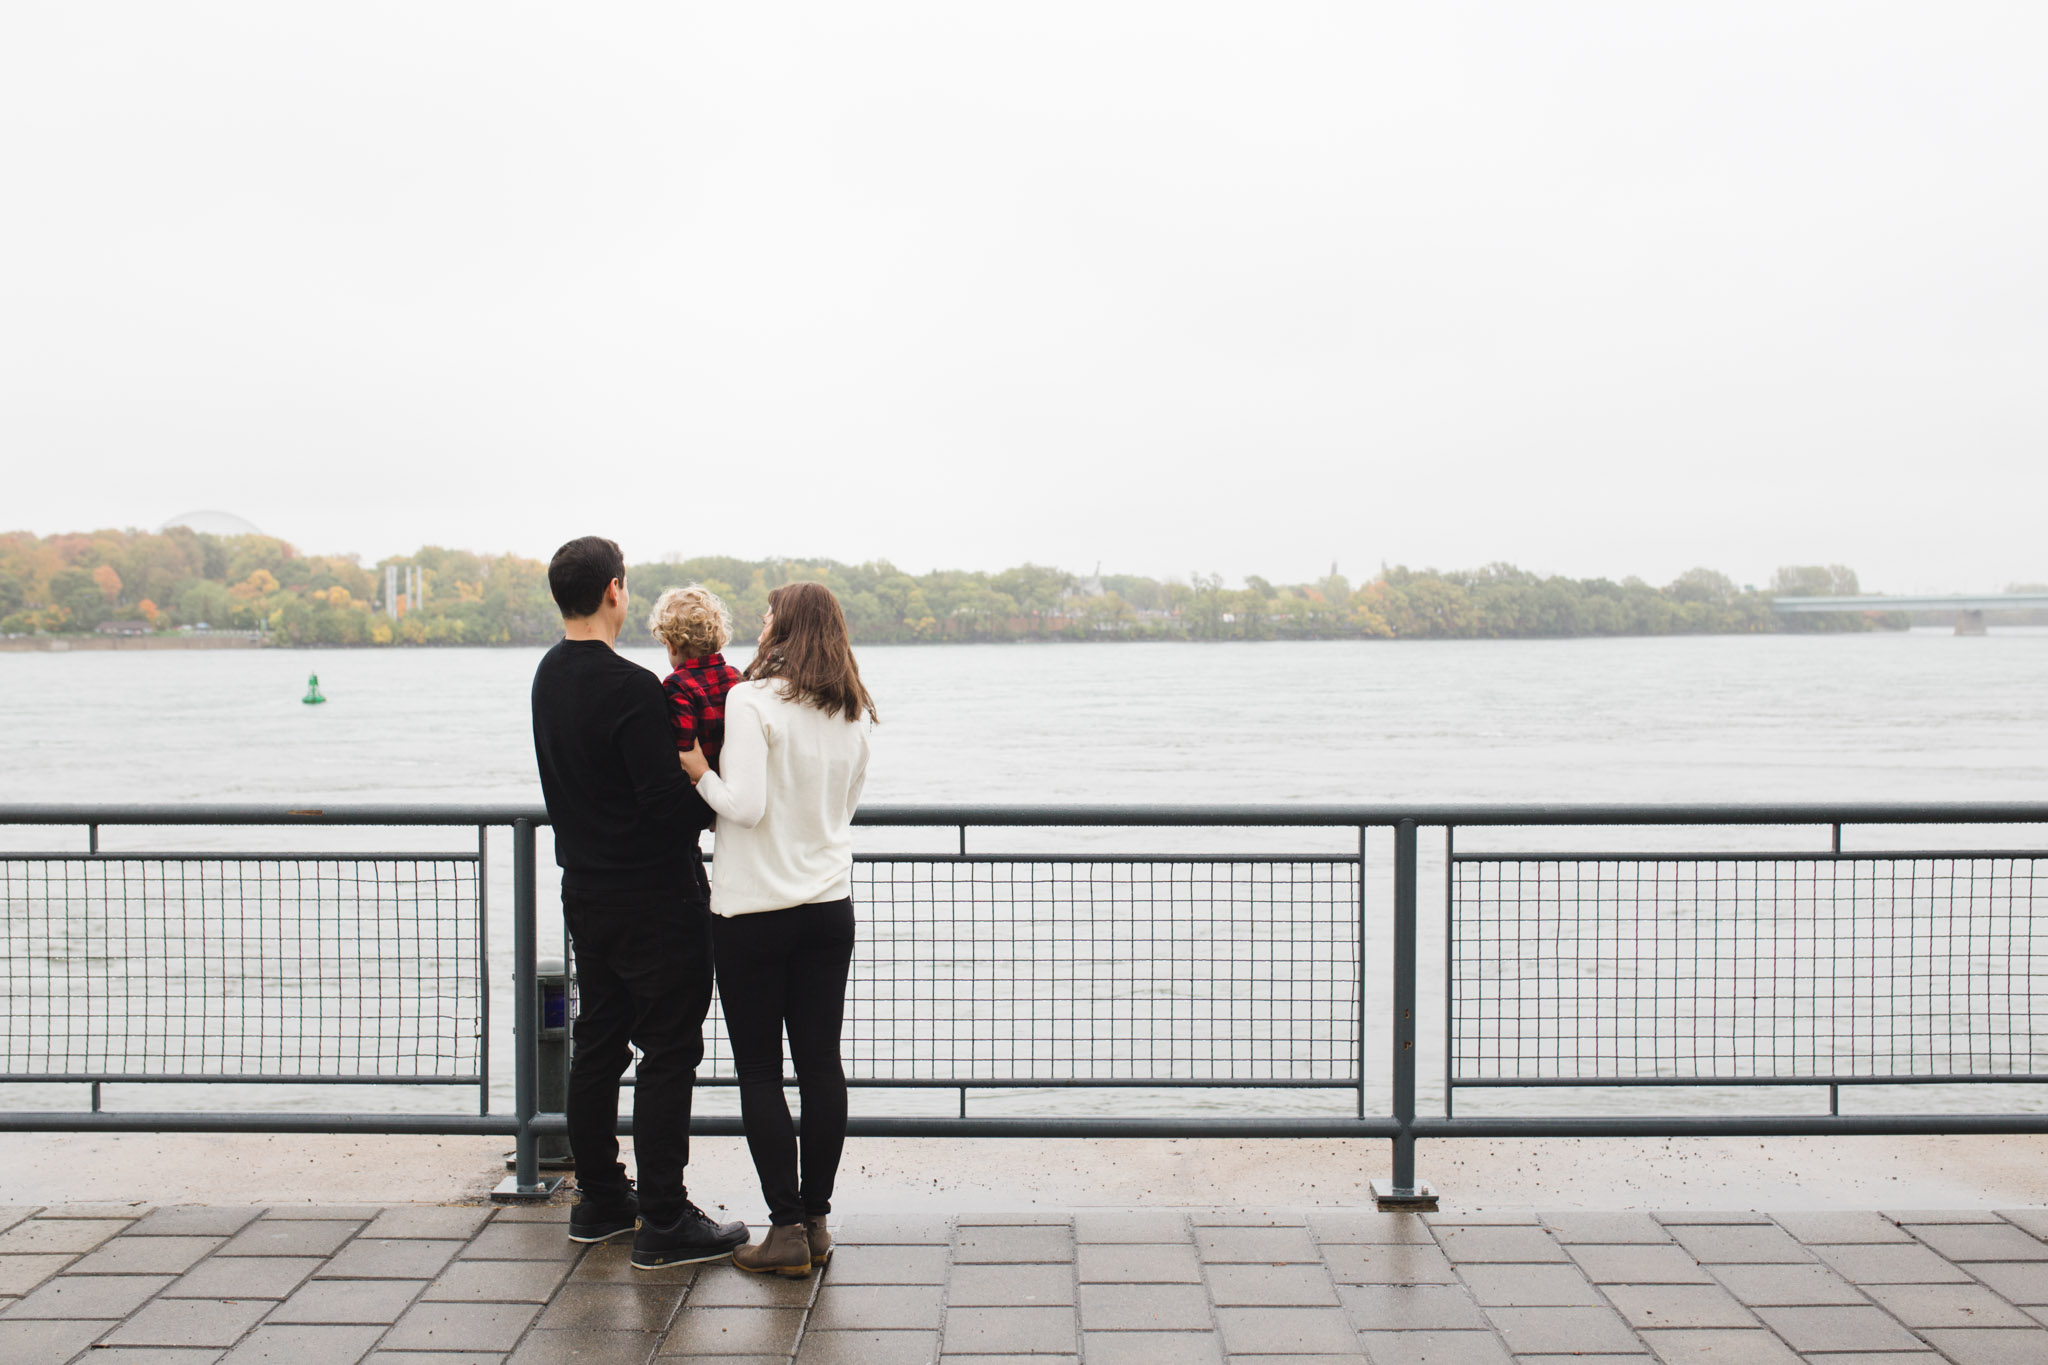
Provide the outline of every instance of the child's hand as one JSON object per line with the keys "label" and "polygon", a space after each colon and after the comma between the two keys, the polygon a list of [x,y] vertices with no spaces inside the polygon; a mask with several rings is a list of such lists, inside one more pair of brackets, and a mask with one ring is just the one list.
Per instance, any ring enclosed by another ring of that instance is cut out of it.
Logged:
{"label": "child's hand", "polygon": [[690,748],[678,752],[680,764],[694,785],[711,769],[703,755],[700,744],[693,742]]}

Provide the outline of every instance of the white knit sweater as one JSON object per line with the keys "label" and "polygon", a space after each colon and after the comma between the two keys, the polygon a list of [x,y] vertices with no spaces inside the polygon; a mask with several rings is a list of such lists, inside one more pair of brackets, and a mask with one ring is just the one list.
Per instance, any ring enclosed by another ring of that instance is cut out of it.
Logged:
{"label": "white knit sweater", "polygon": [[852,851],[850,824],[862,790],[869,753],[867,723],[843,719],[782,697],[779,680],[738,683],[727,696],[720,771],[704,775],[696,788],[716,814],[711,909],[718,916],[735,916],[840,899],[850,894]]}

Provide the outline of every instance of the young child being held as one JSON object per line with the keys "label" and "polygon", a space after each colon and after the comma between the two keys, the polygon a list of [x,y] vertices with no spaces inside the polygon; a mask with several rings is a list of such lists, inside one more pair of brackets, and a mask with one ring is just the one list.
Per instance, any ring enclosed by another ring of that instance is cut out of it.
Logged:
{"label": "young child being held", "polygon": [[717,770],[724,733],[725,700],[729,691],[740,679],[739,671],[725,663],[721,652],[732,636],[730,614],[722,600],[699,583],[666,590],[657,598],[648,622],[651,632],[665,645],[673,670],[664,680],[671,722],[679,752],[698,744],[712,769]]}

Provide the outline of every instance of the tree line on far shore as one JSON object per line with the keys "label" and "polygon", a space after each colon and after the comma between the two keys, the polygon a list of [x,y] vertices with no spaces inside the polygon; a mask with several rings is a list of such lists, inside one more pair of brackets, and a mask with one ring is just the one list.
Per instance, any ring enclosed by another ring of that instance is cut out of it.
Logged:
{"label": "tree line on far shore", "polygon": [[[1312,582],[1281,585],[1253,575],[1234,588],[1212,573],[1181,580],[1114,574],[1085,576],[1029,564],[997,572],[948,570],[912,575],[888,563],[701,557],[632,565],[627,576],[636,611],[626,639],[641,637],[641,616],[661,589],[701,581],[729,602],[740,639],[752,638],[773,588],[790,581],[822,581],[840,598],[858,643],[1156,640],[1244,640],[1549,638],[1899,629],[1910,624],[1904,613],[1773,614],[1772,596],[1855,595],[1857,575],[1843,566],[1786,566],[1765,590],[1738,586],[1718,571],[1693,568],[1668,584],[1543,576],[1498,563],[1459,572],[1388,567],[1357,585],[1336,570]],[[352,556],[304,556],[282,540],[258,535],[220,537],[177,527],[158,533],[110,530],[64,535],[0,534],[0,634],[206,629],[259,631],[279,645],[546,644],[561,634],[542,562],[510,554],[491,556],[433,546],[365,566]],[[422,601],[385,601],[386,566],[418,566]]]}

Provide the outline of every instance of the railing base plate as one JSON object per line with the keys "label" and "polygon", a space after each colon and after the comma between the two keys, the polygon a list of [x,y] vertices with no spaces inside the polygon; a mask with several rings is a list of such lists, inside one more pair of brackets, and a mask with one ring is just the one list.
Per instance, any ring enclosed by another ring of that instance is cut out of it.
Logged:
{"label": "railing base plate", "polygon": [[1425,1182],[1418,1182],[1411,1188],[1396,1187],[1391,1180],[1371,1180],[1375,1205],[1380,1212],[1433,1212],[1438,1210],[1438,1194]]}
{"label": "railing base plate", "polygon": [[508,1203],[545,1202],[564,1184],[564,1176],[543,1176],[534,1185],[520,1185],[515,1175],[504,1179],[490,1192],[493,1202]]}
{"label": "railing base plate", "polygon": [[[574,1171],[574,1156],[566,1151],[561,1155],[551,1155],[543,1152],[536,1157],[536,1167],[542,1170]],[[516,1170],[517,1162],[516,1152],[506,1152],[504,1159],[504,1165],[506,1170]]]}

